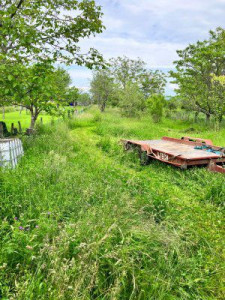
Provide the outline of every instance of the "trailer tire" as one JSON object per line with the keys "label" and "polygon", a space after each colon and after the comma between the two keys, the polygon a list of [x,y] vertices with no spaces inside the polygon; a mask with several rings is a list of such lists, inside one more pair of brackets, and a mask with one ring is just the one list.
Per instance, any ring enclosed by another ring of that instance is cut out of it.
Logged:
{"label": "trailer tire", "polygon": [[149,165],[151,160],[152,159],[148,156],[146,151],[141,151],[140,149],[140,164],[143,166]]}
{"label": "trailer tire", "polygon": [[124,144],[124,147],[127,152],[128,151],[132,149],[132,147],[131,143],[127,142]]}

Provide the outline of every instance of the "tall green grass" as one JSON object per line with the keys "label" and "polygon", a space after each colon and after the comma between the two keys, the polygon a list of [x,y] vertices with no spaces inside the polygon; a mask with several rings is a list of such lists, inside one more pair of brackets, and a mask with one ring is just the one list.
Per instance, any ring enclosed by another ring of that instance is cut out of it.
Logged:
{"label": "tall green grass", "polygon": [[24,138],[25,156],[15,170],[2,170],[0,176],[1,195],[0,256],[0,298],[5,299],[159,299],[224,299],[224,202],[225,194],[223,175],[210,173],[203,169],[194,169],[183,171],[155,162],[145,167],[140,166],[136,153],[125,153],[120,142],[120,138],[157,138],[165,135],[181,137],[187,129],[194,126],[195,135],[207,138],[212,137],[214,142],[223,145],[225,141],[223,130],[216,134],[197,125],[177,121],[165,120],[160,124],[155,124],[147,117],[138,120],[123,118],[114,110],[100,115],[93,109],[74,119],[40,127],[38,136]]}
{"label": "tall green grass", "polygon": [[[5,114],[5,118],[4,119],[2,113],[0,116],[0,121],[4,121],[6,123],[8,131],[10,131],[11,126],[12,122],[17,129],[18,127],[18,121],[20,121],[22,128],[23,131],[30,126],[31,118],[29,111],[26,112],[24,109],[21,113],[19,110],[16,110],[12,108],[12,109],[6,112]],[[53,118],[53,117],[44,113],[41,113],[37,122],[40,122],[40,119],[41,117],[44,123],[44,124],[49,123]]]}

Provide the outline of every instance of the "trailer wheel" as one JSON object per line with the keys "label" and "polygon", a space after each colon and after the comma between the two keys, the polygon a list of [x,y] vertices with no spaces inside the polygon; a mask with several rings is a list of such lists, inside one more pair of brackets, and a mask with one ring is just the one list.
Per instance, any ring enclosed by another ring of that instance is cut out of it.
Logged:
{"label": "trailer wheel", "polygon": [[140,149],[140,164],[143,166],[149,165],[151,160],[152,159],[148,156],[146,151],[141,151]]}
{"label": "trailer wheel", "polygon": [[127,151],[132,149],[132,145],[128,142],[127,141],[124,145],[125,150]]}

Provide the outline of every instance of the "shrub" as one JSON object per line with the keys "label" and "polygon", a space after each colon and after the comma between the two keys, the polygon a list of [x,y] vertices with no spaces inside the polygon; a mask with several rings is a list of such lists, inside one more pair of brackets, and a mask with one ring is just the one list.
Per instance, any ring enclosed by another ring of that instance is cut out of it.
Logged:
{"label": "shrub", "polygon": [[166,101],[164,96],[159,94],[154,94],[154,95],[149,98],[148,98],[147,102],[147,106],[148,110],[150,113],[155,123],[160,122],[163,115],[163,110],[166,103],[165,101]]}

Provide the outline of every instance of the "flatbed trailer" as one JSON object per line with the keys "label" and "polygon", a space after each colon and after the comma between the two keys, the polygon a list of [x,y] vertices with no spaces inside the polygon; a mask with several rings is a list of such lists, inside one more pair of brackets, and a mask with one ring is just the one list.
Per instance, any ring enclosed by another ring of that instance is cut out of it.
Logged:
{"label": "flatbed trailer", "polygon": [[225,175],[225,148],[217,146],[214,146],[211,140],[201,139],[197,138],[183,137],[180,139],[168,137],[162,137],[162,139],[156,140],[122,140],[126,150],[134,149],[138,150],[142,159],[143,164],[149,163],[151,159],[157,160],[168,164],[173,165],[182,169],[186,169],[192,166],[206,166],[210,171],[224,173]]}

